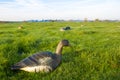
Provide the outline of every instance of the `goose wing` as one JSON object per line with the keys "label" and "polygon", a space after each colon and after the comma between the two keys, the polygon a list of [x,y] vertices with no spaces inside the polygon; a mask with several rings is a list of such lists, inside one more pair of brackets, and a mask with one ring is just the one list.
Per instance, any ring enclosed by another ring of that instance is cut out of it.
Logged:
{"label": "goose wing", "polygon": [[19,69],[26,67],[31,67],[43,65],[51,65],[53,61],[54,55],[50,52],[43,52],[34,54],[33,55],[22,60],[11,67],[12,70],[16,70]]}

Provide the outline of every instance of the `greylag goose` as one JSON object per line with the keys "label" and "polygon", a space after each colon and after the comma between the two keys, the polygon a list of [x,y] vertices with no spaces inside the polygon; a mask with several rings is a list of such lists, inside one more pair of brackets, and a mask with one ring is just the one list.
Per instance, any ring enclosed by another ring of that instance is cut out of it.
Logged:
{"label": "greylag goose", "polygon": [[45,51],[47,52],[42,52],[34,54],[33,55],[26,58],[15,64],[11,67],[11,70],[21,70],[29,72],[49,72],[54,70],[54,68],[55,70],[57,66],[61,63],[62,51],[63,47],[65,46],[69,46],[69,41],[67,40],[64,40],[60,41],[56,49],[56,52],[54,54],[50,52]]}

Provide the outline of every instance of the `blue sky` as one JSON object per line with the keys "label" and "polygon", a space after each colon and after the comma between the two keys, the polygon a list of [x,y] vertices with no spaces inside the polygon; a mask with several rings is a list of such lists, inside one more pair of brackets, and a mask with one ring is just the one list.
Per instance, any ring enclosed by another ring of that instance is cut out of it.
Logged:
{"label": "blue sky", "polygon": [[120,0],[0,0],[0,20],[13,21],[18,20],[22,21],[21,20],[40,19],[73,19],[85,19],[83,18],[93,19],[93,20],[97,18],[100,19],[119,19],[120,21]]}

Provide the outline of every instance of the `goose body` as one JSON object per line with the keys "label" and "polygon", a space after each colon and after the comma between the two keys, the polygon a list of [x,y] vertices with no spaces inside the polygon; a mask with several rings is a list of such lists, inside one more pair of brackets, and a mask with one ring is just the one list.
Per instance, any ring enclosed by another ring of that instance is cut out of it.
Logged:
{"label": "goose body", "polygon": [[64,27],[66,28],[61,28],[60,31],[70,30],[71,28],[68,26]]}
{"label": "goose body", "polygon": [[58,45],[55,53],[47,52],[49,51],[43,52],[42,52],[34,54],[33,55],[26,58],[15,64],[10,68],[13,70],[23,70],[29,72],[49,72],[55,70],[53,69],[57,69],[56,68],[61,62],[62,56],[62,52],[63,46],[69,46],[69,44],[68,40],[62,40]]}

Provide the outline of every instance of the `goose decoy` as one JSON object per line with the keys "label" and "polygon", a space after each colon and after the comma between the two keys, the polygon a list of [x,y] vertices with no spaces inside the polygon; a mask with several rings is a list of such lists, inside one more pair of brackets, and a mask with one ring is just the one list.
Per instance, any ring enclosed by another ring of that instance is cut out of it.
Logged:
{"label": "goose decoy", "polygon": [[66,28],[61,28],[60,31],[70,30],[71,28],[68,26],[64,27]]}
{"label": "goose decoy", "polygon": [[56,49],[56,52],[54,54],[50,52],[45,51],[47,52],[42,52],[34,54],[31,56],[26,58],[15,64],[11,67],[11,70],[21,70],[29,72],[49,72],[55,70],[53,69],[57,69],[56,68],[61,62],[62,54],[62,50],[64,46],[69,46],[69,41],[67,40],[64,40],[60,41]]}

